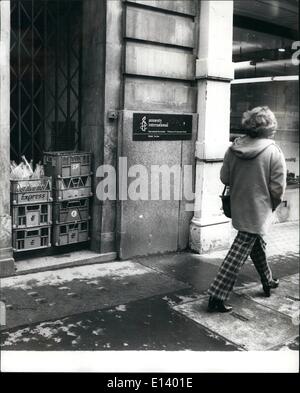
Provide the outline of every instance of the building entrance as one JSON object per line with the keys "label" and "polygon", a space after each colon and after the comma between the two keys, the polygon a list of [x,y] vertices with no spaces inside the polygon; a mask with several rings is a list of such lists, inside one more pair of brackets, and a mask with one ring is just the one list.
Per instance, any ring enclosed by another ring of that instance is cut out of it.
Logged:
{"label": "building entrance", "polygon": [[[60,192],[56,189],[61,186],[55,176],[49,175],[49,160],[60,162],[71,161],[71,165],[81,166],[87,155],[51,156],[49,152],[81,150],[80,138],[81,132],[81,85],[82,63],[82,1],[76,0],[11,0],[10,80],[10,159],[19,164],[24,157],[35,167],[40,162],[44,163],[46,177],[40,181],[30,180],[26,182],[12,181],[13,190],[11,199],[13,222],[13,234],[12,238],[15,259],[44,254],[63,253],[66,245],[71,245],[72,249],[86,248],[88,244],[89,199],[79,199],[80,191],[84,190],[86,198],[90,197],[90,172],[82,176],[62,178],[70,185],[67,202],[63,197],[54,196]],[[23,207],[15,197],[29,191],[31,197],[36,196],[35,183],[41,188],[37,191],[51,194],[51,180],[46,176],[52,176],[53,196],[41,201],[32,199]],[[61,216],[61,210],[72,213],[71,220]],[[71,234],[63,237],[66,227]],[[84,182],[84,187],[78,187],[79,182]],[[42,186],[44,181],[47,187]]]}
{"label": "building entrance", "polygon": [[37,162],[42,159],[43,151],[80,149],[81,111],[82,18],[82,2],[63,0],[58,1],[32,0],[11,0],[11,45],[10,50],[11,68],[10,77],[11,111],[10,118],[11,160],[19,161],[23,154],[28,159]]}

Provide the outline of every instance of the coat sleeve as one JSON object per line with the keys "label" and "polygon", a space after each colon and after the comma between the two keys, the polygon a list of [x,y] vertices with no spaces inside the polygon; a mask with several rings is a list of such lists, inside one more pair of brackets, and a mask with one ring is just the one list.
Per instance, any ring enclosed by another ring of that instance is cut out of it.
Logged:
{"label": "coat sleeve", "polygon": [[229,149],[228,149],[225,154],[222,167],[220,173],[220,179],[223,184],[225,184],[225,186],[229,186],[230,180],[230,174],[229,157],[230,153]]}
{"label": "coat sleeve", "polygon": [[282,201],[282,198],[285,191],[286,185],[286,165],[284,156],[281,150],[276,146],[271,156],[271,165],[270,176],[269,189],[271,197],[273,211],[279,206]]}
{"label": "coat sleeve", "polygon": [[229,160],[230,150],[228,149],[225,154],[222,167],[220,173],[220,178],[221,182],[225,185],[229,185],[230,183],[230,171]]}

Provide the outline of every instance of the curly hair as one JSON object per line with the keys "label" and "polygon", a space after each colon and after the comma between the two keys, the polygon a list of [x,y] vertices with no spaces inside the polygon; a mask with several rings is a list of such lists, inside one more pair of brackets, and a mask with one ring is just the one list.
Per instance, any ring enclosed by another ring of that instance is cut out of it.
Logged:
{"label": "curly hair", "polygon": [[266,106],[261,107],[256,107],[243,113],[242,120],[242,126],[249,136],[253,138],[263,137],[267,138],[273,136],[276,131],[277,127],[277,121],[273,112]]}

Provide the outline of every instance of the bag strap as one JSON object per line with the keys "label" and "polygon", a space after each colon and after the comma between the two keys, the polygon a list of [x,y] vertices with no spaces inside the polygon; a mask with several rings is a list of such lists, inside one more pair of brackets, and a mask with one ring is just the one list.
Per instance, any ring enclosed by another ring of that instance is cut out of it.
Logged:
{"label": "bag strap", "polygon": [[225,185],[222,193],[222,198],[225,194],[227,186]]}

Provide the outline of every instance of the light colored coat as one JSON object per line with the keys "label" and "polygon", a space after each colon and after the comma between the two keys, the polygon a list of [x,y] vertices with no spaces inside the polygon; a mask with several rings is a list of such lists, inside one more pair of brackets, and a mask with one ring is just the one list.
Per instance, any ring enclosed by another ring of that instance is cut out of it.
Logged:
{"label": "light colored coat", "polygon": [[234,228],[240,231],[262,235],[266,234],[272,218],[272,213],[281,202],[285,190],[286,182],[286,166],[284,157],[282,152],[272,139],[260,138],[252,138],[247,135],[237,139],[229,148],[225,154],[223,165],[221,169],[220,178],[223,183],[230,186],[232,224]]}

